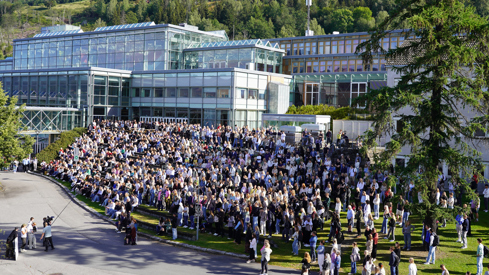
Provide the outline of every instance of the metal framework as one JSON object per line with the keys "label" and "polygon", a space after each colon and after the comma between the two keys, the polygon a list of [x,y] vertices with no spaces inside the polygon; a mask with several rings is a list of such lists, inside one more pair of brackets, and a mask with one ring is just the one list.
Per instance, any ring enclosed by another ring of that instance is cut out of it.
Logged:
{"label": "metal framework", "polygon": [[69,108],[47,107],[24,107],[25,111],[23,113],[23,119],[21,120],[23,127],[22,134],[55,134],[72,129],[72,119],[70,123],[68,122],[70,115],[74,115],[74,111],[75,112],[80,110],[76,108]]}
{"label": "metal framework", "polygon": [[141,118],[140,116],[140,121],[147,122],[154,122],[156,121],[168,123],[168,122],[172,123],[174,122],[178,123],[182,123],[184,122],[188,123],[188,118],[174,117],[154,117],[142,116]]}

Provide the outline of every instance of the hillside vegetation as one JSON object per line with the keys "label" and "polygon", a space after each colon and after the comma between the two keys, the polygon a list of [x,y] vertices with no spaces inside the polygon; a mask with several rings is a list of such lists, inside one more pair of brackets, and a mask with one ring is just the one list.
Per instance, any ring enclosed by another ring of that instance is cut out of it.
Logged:
{"label": "hillside vegetation", "polygon": [[[0,1],[0,59],[12,55],[11,41],[16,38],[30,37],[39,32],[41,27],[57,24],[72,24],[82,26],[83,30],[88,31],[100,26],[126,24],[153,21],[157,24],[167,23],[176,24],[184,22],[197,26],[202,30],[226,30],[230,39],[246,39],[303,36],[307,25],[307,8],[304,0],[222,0],[218,1],[198,0],[93,0],[72,1],[68,0],[19,0],[15,1]],[[311,28],[317,35],[330,33],[334,31],[345,32],[367,31],[374,28],[388,16],[387,11],[399,8],[400,0],[314,0],[311,9]],[[489,15],[489,0],[466,0],[466,4],[475,6],[478,13],[483,16]]]}

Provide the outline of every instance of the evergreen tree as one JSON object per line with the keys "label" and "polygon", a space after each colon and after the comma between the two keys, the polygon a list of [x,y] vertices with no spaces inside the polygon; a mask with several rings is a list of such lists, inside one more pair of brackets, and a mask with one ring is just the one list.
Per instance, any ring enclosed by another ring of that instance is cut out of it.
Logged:
{"label": "evergreen tree", "polygon": [[[489,103],[489,63],[487,39],[489,35],[488,22],[476,14],[474,8],[466,7],[459,0],[402,0],[398,3],[401,8],[391,11],[389,16],[372,34],[371,39],[360,45],[357,51],[365,49],[361,56],[367,65],[378,52],[385,53],[387,58],[394,66],[393,70],[401,76],[400,81],[394,86],[371,91],[358,101],[366,100],[368,109],[375,110],[373,129],[367,133],[365,144],[369,147],[373,146],[375,138],[387,134],[391,136],[390,140],[385,146],[385,151],[375,156],[375,167],[384,172],[399,152],[409,150],[409,160],[406,167],[396,167],[395,176],[400,178],[401,185],[397,190],[405,190],[406,185],[411,181],[415,182],[414,194],[420,193],[423,201],[418,203],[415,198],[414,212],[419,213],[428,226],[436,230],[438,221],[444,218],[453,219],[452,211],[435,204],[438,178],[441,173],[439,166],[446,163],[452,172],[452,182],[461,184],[459,188],[471,198],[478,197],[468,185],[466,179],[474,174],[480,175],[480,151],[488,149],[479,142],[488,139],[474,134],[478,131],[487,131]],[[409,22],[409,29],[403,46],[385,51],[381,42],[389,33],[389,28],[401,26],[402,22]],[[398,118],[397,125],[401,126],[394,130],[394,117]]]}

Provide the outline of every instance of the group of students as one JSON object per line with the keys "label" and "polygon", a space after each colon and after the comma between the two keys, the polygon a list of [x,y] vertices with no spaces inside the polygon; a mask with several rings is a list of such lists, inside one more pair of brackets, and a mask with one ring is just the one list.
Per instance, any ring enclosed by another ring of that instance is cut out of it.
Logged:
{"label": "group of students", "polygon": [[[413,183],[405,184],[405,189],[397,190],[398,183],[388,187],[387,182],[393,171],[372,171],[369,160],[349,148],[337,148],[331,140],[332,133],[328,131],[325,136],[305,130],[301,142],[297,144],[285,143],[286,134],[270,128],[251,129],[247,127],[189,125],[185,123],[170,123],[103,120],[90,123],[87,132],[68,148],[59,151],[59,158],[48,163],[41,163],[41,170],[49,175],[71,182],[73,190],[105,206],[108,215],[121,220],[121,224],[131,224],[131,220],[123,221],[141,204],[153,205],[158,211],[168,210],[172,216],[169,220],[160,222],[158,229],[168,232],[171,224],[173,239],[177,238],[177,227],[186,227],[218,236],[231,238],[239,245],[245,237],[245,251],[256,257],[258,244],[266,242],[266,236],[281,235],[285,242],[292,241],[292,253],[298,256],[301,246],[310,247],[310,260],[331,259],[330,270],[336,272],[337,262],[341,262],[340,249],[330,251],[329,256],[316,250],[318,240],[315,231],[322,229],[326,221],[332,219],[328,242],[342,243],[343,235],[340,220],[341,212],[346,212],[349,233],[356,227],[358,237],[362,235],[360,227],[364,226],[370,261],[364,261],[372,273],[376,274],[375,258],[379,235],[374,226],[374,221],[380,218],[380,211],[384,209],[381,231],[390,241],[395,242],[395,230],[398,225],[402,227],[406,249],[410,250],[411,234],[414,229],[408,221],[415,193],[421,199],[419,190]],[[438,200],[444,205],[453,206],[453,192],[446,198],[442,189]],[[74,153],[76,147],[80,152],[80,161],[75,161]],[[321,271],[327,270],[320,264]],[[195,222],[199,217],[199,227]]]}
{"label": "group of students", "polygon": [[[25,252],[27,247],[30,250],[37,248],[37,239],[36,241],[37,225],[34,221],[34,217],[31,217],[27,224],[22,224],[20,230],[20,236],[21,240],[20,253]],[[19,232],[19,228],[15,227],[9,235],[6,240],[6,250],[5,259],[15,259],[16,256],[15,251],[15,244],[18,239]],[[51,228],[52,219],[46,218],[43,222],[43,228],[42,233],[40,239],[43,243],[46,253],[49,247],[54,248],[52,237],[52,233]]]}

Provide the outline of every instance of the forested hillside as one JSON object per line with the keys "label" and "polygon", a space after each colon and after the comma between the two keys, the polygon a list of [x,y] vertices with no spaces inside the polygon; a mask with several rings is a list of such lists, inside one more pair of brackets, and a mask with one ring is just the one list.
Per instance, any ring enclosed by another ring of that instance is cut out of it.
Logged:
{"label": "forested hillside", "polygon": [[[267,38],[297,36],[304,35],[307,22],[307,8],[304,0],[222,0],[218,1],[192,0],[85,0],[80,1],[62,0],[18,0],[16,1],[0,1],[1,26],[0,31],[0,58],[11,55],[12,50],[9,46],[13,38],[30,37],[39,32],[42,26],[69,23],[82,26],[85,31],[89,31],[99,26],[124,24],[153,21],[157,24],[166,23],[176,24],[184,22],[197,26],[202,30],[225,30],[231,39]],[[388,15],[387,11],[399,8],[401,0],[313,0],[311,11],[311,28],[317,35],[330,33],[334,31],[345,32],[367,31],[383,21]],[[475,6],[478,13],[484,16],[489,15],[489,0],[466,0],[466,4]]]}

